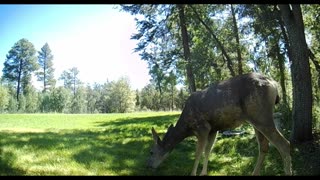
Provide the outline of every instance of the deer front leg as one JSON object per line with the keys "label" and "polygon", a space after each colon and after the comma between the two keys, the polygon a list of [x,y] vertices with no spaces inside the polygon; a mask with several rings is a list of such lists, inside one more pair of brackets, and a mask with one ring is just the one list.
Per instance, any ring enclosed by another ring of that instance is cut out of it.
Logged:
{"label": "deer front leg", "polygon": [[200,159],[205,147],[207,143],[207,138],[202,136],[203,137],[199,137],[198,139],[196,152],[194,165],[193,168],[191,175],[194,176],[196,175],[197,170],[199,162]]}
{"label": "deer front leg", "polygon": [[204,150],[207,144],[209,132],[210,132],[210,126],[206,126],[206,124],[205,124],[201,127],[203,128],[198,128],[195,133],[197,137],[198,141],[197,143],[197,147],[195,157],[196,155],[195,160],[193,168],[191,175],[194,176],[196,175],[197,170],[199,163],[199,161]]}
{"label": "deer front leg", "polygon": [[208,141],[205,151],[205,156],[202,170],[200,174],[202,176],[207,175],[207,171],[208,159],[211,152],[213,146],[216,139],[217,132],[212,132],[214,133],[210,133],[208,137]]}

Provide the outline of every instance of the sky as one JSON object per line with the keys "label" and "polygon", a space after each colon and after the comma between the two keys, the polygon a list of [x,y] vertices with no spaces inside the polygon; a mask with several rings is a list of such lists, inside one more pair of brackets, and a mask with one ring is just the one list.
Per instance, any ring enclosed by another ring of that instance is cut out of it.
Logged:
{"label": "sky", "polygon": [[[79,77],[81,81],[92,85],[95,82],[102,84],[108,81],[118,80],[121,77],[125,76],[129,77],[132,89],[141,89],[148,84],[151,78],[148,72],[147,63],[140,59],[139,53],[134,53],[133,50],[136,46],[137,41],[129,39],[133,33],[137,32],[133,16],[126,12],[120,11],[119,5],[106,4],[104,5],[6,5],[0,4],[0,77],[2,74],[3,64],[9,51],[17,41],[23,38],[28,39],[34,46],[38,52],[44,44],[48,43],[54,57],[53,62],[55,70],[55,78],[58,79],[63,71],[73,67],[77,67],[79,71]],[[40,82],[33,78],[34,85],[39,88]]]}

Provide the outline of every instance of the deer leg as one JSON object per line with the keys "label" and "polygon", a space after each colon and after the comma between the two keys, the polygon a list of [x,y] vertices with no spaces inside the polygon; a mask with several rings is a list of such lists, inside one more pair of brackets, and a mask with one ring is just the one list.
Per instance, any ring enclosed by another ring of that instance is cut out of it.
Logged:
{"label": "deer leg", "polygon": [[255,128],[254,128],[256,136],[259,146],[259,154],[258,159],[256,163],[256,165],[252,174],[253,175],[259,175],[260,173],[261,168],[267,152],[268,152],[269,146],[268,142],[269,142],[264,135]]}
{"label": "deer leg", "polygon": [[210,133],[208,137],[208,141],[207,145],[205,149],[205,157],[203,163],[203,167],[200,175],[203,176],[203,175],[207,175],[207,171],[208,159],[211,152],[213,146],[216,139],[217,131]]}
{"label": "deer leg", "polygon": [[197,130],[196,134],[198,141],[197,143],[196,154],[195,160],[192,172],[191,173],[192,176],[195,176],[196,174],[199,163],[199,161],[204,150],[207,144],[210,128],[204,126],[204,128],[201,128]]}
{"label": "deer leg", "polygon": [[[274,124],[270,126],[263,126],[255,124],[255,127],[272,143],[276,148],[279,152],[283,160],[284,166],[284,170],[286,175],[292,175],[292,168],[290,152],[290,142],[286,139],[283,136],[276,128]],[[273,122],[272,116],[271,119],[264,119],[268,121],[263,121],[265,122],[270,121],[268,122]]]}

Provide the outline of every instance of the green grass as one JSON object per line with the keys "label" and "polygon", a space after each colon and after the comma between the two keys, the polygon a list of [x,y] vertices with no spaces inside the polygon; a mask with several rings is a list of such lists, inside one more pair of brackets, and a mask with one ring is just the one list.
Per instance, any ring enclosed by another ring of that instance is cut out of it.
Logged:
{"label": "green grass", "polygon": [[[152,143],[151,127],[155,127],[161,138],[171,123],[175,124],[181,112],[149,112],[147,113],[113,114],[84,115],[50,114],[0,114],[0,175],[189,175],[193,166],[196,142],[195,137],[189,137],[175,147],[170,155],[155,172],[146,168],[146,163]],[[208,170],[209,175],[250,175],[253,170],[258,154],[258,146],[251,127],[246,125],[241,128],[247,129],[247,134],[230,138],[219,136],[210,159]],[[308,148],[310,163],[305,163],[305,150],[301,148],[296,148],[293,157],[294,175],[310,175],[319,174],[319,165],[315,158],[319,158],[319,148],[312,151]],[[270,147],[270,152],[267,156],[262,169],[262,175],[283,175],[282,161],[279,154],[274,147]],[[309,147],[319,147],[318,143]],[[198,171],[202,170],[200,165]]]}

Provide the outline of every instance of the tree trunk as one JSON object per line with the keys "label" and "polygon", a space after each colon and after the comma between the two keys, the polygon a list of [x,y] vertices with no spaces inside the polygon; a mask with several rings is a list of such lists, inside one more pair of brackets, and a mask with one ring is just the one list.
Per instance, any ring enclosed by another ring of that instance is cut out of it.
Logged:
{"label": "tree trunk", "polygon": [[174,87],[175,86],[171,85],[171,111],[175,110],[174,109]]}
{"label": "tree trunk", "polygon": [[235,18],[235,13],[232,3],[231,5],[231,10],[233,22],[234,31],[234,35],[236,39],[237,54],[238,64],[238,73],[240,76],[243,72],[242,65],[242,60],[240,46],[239,34],[237,25],[236,16]]}
{"label": "tree trunk", "polygon": [[278,46],[274,49],[278,52],[276,52],[279,66],[280,76],[280,83],[282,91],[283,100],[283,104],[284,103],[286,107],[288,107],[287,96],[286,92],[285,79],[285,73],[284,75],[285,68],[284,63],[284,59],[283,55],[280,54],[280,48],[277,43],[276,46]]}
{"label": "tree trunk", "polygon": [[291,71],[293,91],[293,107],[292,111],[293,125],[291,135],[291,142],[296,143],[300,143],[308,141],[312,139],[312,94],[311,77],[310,66],[308,58],[308,50],[305,38],[304,27],[300,5],[285,5],[283,4],[279,6],[282,18],[288,34],[289,45],[292,65],[291,66]]}
{"label": "tree trunk", "polygon": [[283,35],[285,47],[287,50],[287,54],[289,58],[290,63],[292,59],[291,50],[289,46],[289,41],[288,36],[287,34],[284,26],[285,26],[281,16],[281,14],[279,14],[278,19],[278,20],[280,27],[282,35]]}
{"label": "tree trunk", "polygon": [[181,33],[182,37],[184,53],[184,56],[187,63],[186,67],[188,83],[189,83],[189,88],[190,92],[195,92],[196,90],[196,88],[194,76],[191,65],[191,55],[189,45],[188,34],[185,19],[184,9],[184,5],[180,4],[177,5],[177,6],[179,10],[179,16]]}
{"label": "tree trunk", "polygon": [[43,92],[46,92],[46,65],[44,62],[44,75],[43,79],[44,83]]}
{"label": "tree trunk", "polygon": [[19,98],[20,90],[21,84],[20,86],[21,82],[22,70],[23,63],[21,59],[19,62],[19,65],[18,76],[17,91],[16,98],[17,102],[19,102]]}

